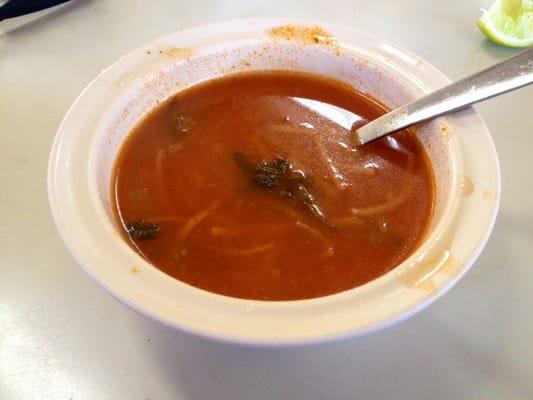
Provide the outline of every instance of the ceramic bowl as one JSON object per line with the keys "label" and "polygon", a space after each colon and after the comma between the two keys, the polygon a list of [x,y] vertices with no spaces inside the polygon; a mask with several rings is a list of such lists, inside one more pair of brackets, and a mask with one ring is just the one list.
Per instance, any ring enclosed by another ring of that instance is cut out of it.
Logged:
{"label": "ceramic bowl", "polygon": [[448,79],[424,60],[388,42],[354,29],[318,22],[277,19],[253,19],[216,23],[172,34],[141,47],[121,59],[100,74],[81,94],[66,115],[58,131],[51,153],[48,175],[49,199],[54,220],[65,244],[80,265],[106,290],[126,305],[164,324],[201,336],[243,344],[279,346],[327,341],[357,335],[388,326],[417,312],[451,288],[471,266],[486,242],[495,220],[500,196],[499,166],[493,142],[485,124],[472,108],[419,126],[416,130],[431,160],[436,179],[436,203],[430,229],[423,242],[409,258],[390,272],[362,286],[333,295],[307,300],[274,302],[245,300],[218,295],[185,284],[161,272],[136,253],[123,238],[113,216],[110,195],[110,182],[113,164],[119,148],[134,126],[151,110],[170,96],[202,81],[237,72],[268,69],[306,71],[342,80],[392,109],[448,83]]}

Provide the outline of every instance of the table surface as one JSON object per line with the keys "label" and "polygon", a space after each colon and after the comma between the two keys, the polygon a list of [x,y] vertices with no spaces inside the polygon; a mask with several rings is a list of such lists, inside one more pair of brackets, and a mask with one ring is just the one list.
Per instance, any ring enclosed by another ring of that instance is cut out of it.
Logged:
{"label": "table surface", "polygon": [[99,72],[123,54],[155,38],[188,27],[222,19],[264,16],[311,18],[360,28],[397,43],[428,60],[454,80],[518,53],[489,43],[474,25],[483,7],[487,9],[491,1],[345,1],[290,0],[248,1],[117,1],[79,0],[56,9],[0,23],[0,261],[0,399],[30,399],[235,400],[290,399],[529,399],[533,398],[533,180],[530,175],[533,140],[533,88],[527,88],[477,106],[494,138],[501,163],[503,187],[500,212],[493,234],[475,266],[447,295],[419,314],[398,325],[370,335],[333,344],[282,350],[253,349],[210,342],[171,330],[124,307],[103,291],[78,267],[61,242],[50,215],[46,187],[46,171],[49,152],[58,124],[77,95]]}

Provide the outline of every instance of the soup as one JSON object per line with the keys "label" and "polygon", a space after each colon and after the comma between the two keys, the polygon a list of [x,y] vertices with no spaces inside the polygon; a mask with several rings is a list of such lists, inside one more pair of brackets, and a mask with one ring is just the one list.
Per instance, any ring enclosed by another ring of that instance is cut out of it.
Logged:
{"label": "soup", "polygon": [[360,147],[352,146],[350,139],[350,126],[340,123],[328,105],[340,107],[351,112],[352,123],[359,124],[383,114],[385,108],[342,82],[308,74],[282,71],[263,71],[237,74],[205,82],[179,93],[155,109],[133,130],[123,145],[116,160],[112,191],[117,216],[131,245],[154,266],[177,279],[204,290],[233,297],[264,300],[292,300],[314,298],[347,290],[366,283],[392,270],[416,249],[428,225],[434,201],[434,182],[429,160],[413,132],[405,130]]}

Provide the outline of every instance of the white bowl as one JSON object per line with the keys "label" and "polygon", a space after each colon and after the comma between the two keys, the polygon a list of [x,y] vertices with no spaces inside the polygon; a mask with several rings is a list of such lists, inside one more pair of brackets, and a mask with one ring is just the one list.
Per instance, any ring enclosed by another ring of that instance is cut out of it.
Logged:
{"label": "white bowl", "polygon": [[79,96],[62,122],[52,148],[48,174],[49,201],[56,225],[66,245],[75,258],[98,283],[119,300],[144,314],[171,326],[202,336],[240,343],[260,345],[288,345],[325,341],[369,332],[401,320],[423,308],[445,292],[468,270],[484,246],[494,223],[499,201],[500,181],[498,161],[490,134],[478,114],[471,109],[421,126],[418,131],[435,169],[437,185],[436,208],[430,231],[421,246],[403,263],[385,275],[365,285],[337,294],[309,300],[273,302],[243,300],[210,293],[180,282],[156,269],[136,253],[123,239],[114,221],[110,204],[110,177],[117,150],[133,127],[155,106],[177,92],[204,80],[230,73],[264,69],[300,70],[330,76],[348,83],[392,108],[448,83],[449,79],[425,61],[390,43],[356,30],[329,24],[294,20],[254,19],[217,23],[184,31],[159,39],[132,52],[101,73]]}

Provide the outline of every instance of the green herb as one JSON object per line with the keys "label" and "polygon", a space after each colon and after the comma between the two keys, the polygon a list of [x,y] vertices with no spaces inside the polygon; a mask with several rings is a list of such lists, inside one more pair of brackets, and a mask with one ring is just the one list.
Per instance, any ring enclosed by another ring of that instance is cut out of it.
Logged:
{"label": "green herb", "polygon": [[233,153],[233,159],[240,169],[249,175],[253,183],[265,189],[271,189],[280,186],[286,185],[288,182],[301,180],[302,182],[306,179],[304,174],[293,170],[292,165],[289,161],[282,157],[276,157],[272,162],[262,161],[256,164],[252,162],[243,154],[239,152]]}
{"label": "green herb", "polygon": [[192,118],[187,116],[179,115],[176,118],[176,124],[175,124],[178,135],[181,135],[188,132],[193,128],[195,124]]}
{"label": "green herb", "polygon": [[234,154],[233,152],[233,159],[239,168],[245,172],[249,174],[251,174],[255,173],[256,169],[256,167],[244,154],[239,152],[235,152]]}
{"label": "green herb", "polygon": [[135,239],[146,240],[150,240],[155,238],[160,231],[159,225],[150,222],[145,220],[138,220],[126,224],[126,230],[129,236]]}
{"label": "green herb", "polygon": [[402,234],[396,231],[392,230],[389,225],[389,221],[383,216],[377,216],[367,222],[364,226],[364,230],[368,240],[372,244],[377,246],[381,246],[384,244],[391,245],[399,247],[404,244],[404,238]]}
{"label": "green herb", "polygon": [[390,238],[390,241],[394,246],[399,247],[403,245],[404,243],[404,237],[399,234],[393,233]]}
{"label": "green herb", "polygon": [[325,221],[325,217],[323,212],[317,204],[314,198],[307,188],[307,187],[300,183],[297,183],[294,187],[292,193],[292,197],[298,202],[303,205],[316,217],[320,219]]}
{"label": "green herb", "polygon": [[326,220],[325,216],[309,189],[311,186],[311,180],[303,171],[294,169],[293,164],[283,157],[275,157],[270,163],[264,160],[255,164],[243,154],[238,152],[233,154],[233,158],[239,168],[249,176],[251,182],[260,188],[271,191],[275,191],[282,197],[288,198],[305,207],[314,216],[331,226]]}

